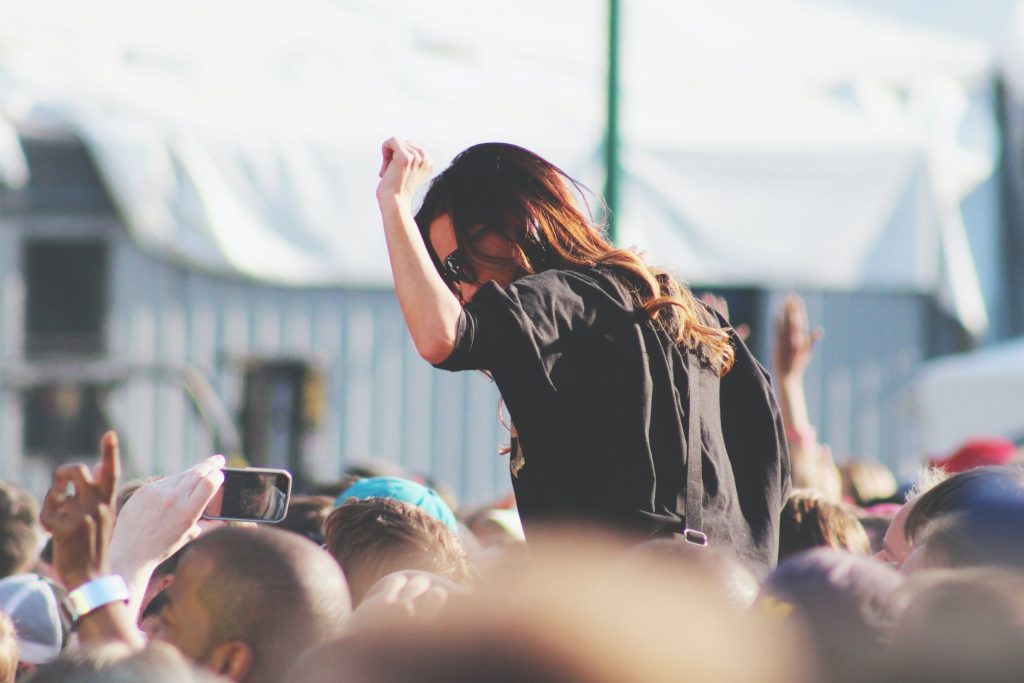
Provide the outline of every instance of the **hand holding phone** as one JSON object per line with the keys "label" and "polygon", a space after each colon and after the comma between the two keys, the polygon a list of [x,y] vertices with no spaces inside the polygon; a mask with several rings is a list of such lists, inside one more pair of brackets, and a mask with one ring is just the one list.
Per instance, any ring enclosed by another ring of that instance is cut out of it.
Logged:
{"label": "hand holding phone", "polygon": [[224,482],[206,508],[202,516],[206,519],[243,521],[266,523],[278,523],[285,518],[290,497],[292,477],[287,470],[255,468],[223,468]]}

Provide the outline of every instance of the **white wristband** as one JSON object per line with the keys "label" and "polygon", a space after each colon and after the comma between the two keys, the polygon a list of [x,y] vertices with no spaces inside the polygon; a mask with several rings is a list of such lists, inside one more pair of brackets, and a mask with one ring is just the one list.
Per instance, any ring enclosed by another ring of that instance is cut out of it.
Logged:
{"label": "white wristband", "polygon": [[67,598],[62,602],[62,606],[72,622],[76,622],[87,614],[102,606],[118,601],[127,602],[131,596],[127,585],[122,577],[118,575],[108,575],[88,582],[69,592]]}

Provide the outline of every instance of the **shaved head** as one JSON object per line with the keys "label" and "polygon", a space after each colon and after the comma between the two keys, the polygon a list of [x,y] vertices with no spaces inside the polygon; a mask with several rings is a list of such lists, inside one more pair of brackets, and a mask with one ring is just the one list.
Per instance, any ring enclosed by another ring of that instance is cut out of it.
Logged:
{"label": "shaved head", "polygon": [[[220,645],[234,641],[244,642],[252,649],[254,662],[243,680],[253,682],[278,680],[294,659],[305,649],[340,637],[342,624],[352,608],[343,573],[330,556],[311,542],[295,534],[271,528],[227,528],[202,536],[187,547],[172,588],[183,605],[171,603],[170,633],[163,636],[174,643],[174,610],[201,610],[205,615],[206,635],[201,643],[177,643],[187,654],[202,662]],[[194,633],[197,619],[182,619],[193,624]]]}

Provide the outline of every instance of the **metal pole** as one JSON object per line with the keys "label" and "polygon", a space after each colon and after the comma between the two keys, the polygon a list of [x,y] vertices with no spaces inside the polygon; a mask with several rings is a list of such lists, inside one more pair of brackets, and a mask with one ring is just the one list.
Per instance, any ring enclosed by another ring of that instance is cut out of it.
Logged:
{"label": "metal pole", "polygon": [[617,238],[617,212],[619,205],[619,58],[620,0],[609,0],[608,54],[607,98],[605,153],[606,176],[604,191],[604,197],[607,207],[606,221],[609,241],[615,245]]}

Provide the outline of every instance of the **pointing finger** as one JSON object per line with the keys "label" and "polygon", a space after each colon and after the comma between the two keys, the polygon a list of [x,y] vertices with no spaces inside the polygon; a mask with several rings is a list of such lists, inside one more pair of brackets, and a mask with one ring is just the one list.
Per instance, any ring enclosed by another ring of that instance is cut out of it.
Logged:
{"label": "pointing finger", "polygon": [[107,501],[112,499],[120,477],[120,464],[119,439],[115,431],[108,431],[103,436],[101,442],[101,457],[99,465],[96,470],[97,493],[101,499]]}

